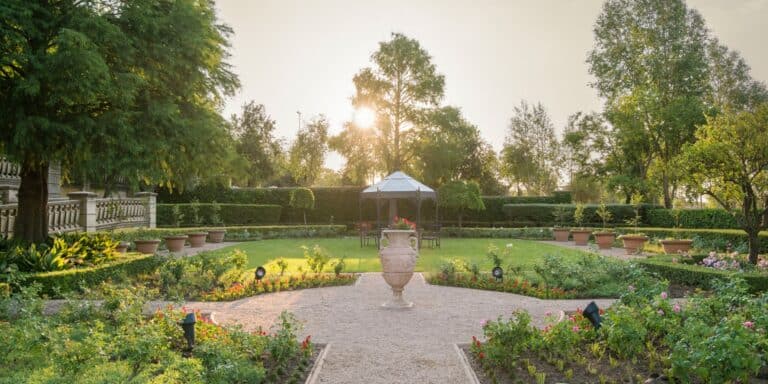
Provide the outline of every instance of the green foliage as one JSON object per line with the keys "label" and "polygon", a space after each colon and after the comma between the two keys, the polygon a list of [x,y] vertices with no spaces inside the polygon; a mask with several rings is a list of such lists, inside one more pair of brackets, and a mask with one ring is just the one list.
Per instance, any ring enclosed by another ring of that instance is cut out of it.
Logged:
{"label": "green foliage", "polygon": [[295,140],[290,147],[288,158],[288,173],[296,184],[302,186],[311,186],[317,180],[321,173],[327,150],[328,121],[322,114],[308,123],[302,125],[298,132]]}
{"label": "green foliage", "polygon": [[585,207],[584,204],[575,204],[575,208],[573,214],[573,220],[577,227],[583,227],[584,217],[584,211]]}
{"label": "green foliage", "polygon": [[[677,227],[684,228],[730,229],[735,229],[740,227],[733,215],[722,209],[678,209],[674,210],[660,209],[651,209],[646,212],[646,220],[648,225],[654,227],[676,227],[675,223],[678,223]],[[675,220],[674,211],[678,211],[679,219]]]}
{"label": "green foliage", "polygon": [[319,245],[316,245],[311,249],[305,246],[302,246],[304,257],[311,271],[318,273],[322,272],[326,264],[330,261],[330,257],[328,255]]}
{"label": "green foliage", "polygon": [[37,272],[52,271],[83,267],[96,266],[113,259],[117,256],[116,247],[119,243],[106,234],[64,234],[52,239],[50,243],[33,244],[26,246],[23,242],[13,241],[0,245],[0,264],[5,265],[0,275],[9,268],[22,272]]}
{"label": "green foliage", "polygon": [[488,341],[483,345],[482,349],[490,360],[502,367],[513,367],[517,362],[523,352],[532,347],[537,334],[536,328],[531,323],[531,317],[527,312],[521,311],[515,311],[507,321],[502,320],[500,316],[497,321],[493,321],[487,322],[483,328],[483,333]]}
{"label": "green foliage", "polygon": [[469,228],[445,227],[440,230],[446,237],[461,238],[511,238],[537,240],[547,240],[552,238],[553,234],[551,228]]}
{"label": "green foliage", "polygon": [[70,292],[77,292],[85,288],[92,287],[107,281],[125,278],[152,272],[162,263],[162,259],[151,255],[129,254],[97,266],[49,272],[44,272],[25,275],[25,284],[40,284],[40,293],[53,297],[57,297]]}
{"label": "green foliage", "polygon": [[278,175],[284,155],[280,140],[274,137],[276,122],[267,115],[264,105],[250,101],[243,105],[240,116],[232,115],[230,131],[235,140],[235,147],[238,154],[246,161],[245,172],[237,177],[238,185],[249,187],[262,185]]}
{"label": "green foliage", "polygon": [[[238,204],[198,203],[197,205],[193,204],[157,204],[157,222],[159,226],[190,227],[198,227],[202,225],[217,226],[225,222],[229,225],[244,225],[279,224],[282,209],[279,205],[256,204]],[[196,222],[193,213],[197,209],[198,217]],[[181,216],[179,220],[178,212]]]}
{"label": "green foliage", "polygon": [[280,271],[279,273],[282,277],[287,269],[288,265],[288,264],[285,259],[281,257],[276,260],[275,263],[278,267]]}
{"label": "green foliage", "polygon": [[217,288],[228,288],[234,283],[242,281],[247,258],[246,254],[239,250],[235,250],[224,256],[211,252],[202,252],[189,257],[168,260],[159,268],[159,285],[162,294],[169,298],[182,299],[199,298],[203,293],[211,291]]}
{"label": "green foliage", "polygon": [[478,183],[472,181],[468,182],[458,180],[449,182],[440,187],[438,191],[439,205],[458,211],[459,227],[461,227],[463,214],[464,210],[484,210],[485,208],[481,197]]}
{"label": "green foliage", "polygon": [[[516,226],[542,227],[551,226],[556,222],[553,221],[555,211],[563,209],[570,213],[575,211],[575,205],[555,204],[505,204],[503,210],[507,216],[507,222]],[[633,219],[635,216],[635,211],[631,205],[621,204],[606,204],[606,208],[611,212],[612,219],[608,224],[622,224],[628,219]],[[588,204],[584,204],[583,221],[582,225],[589,226],[597,226],[601,224],[600,219],[597,214],[598,205]],[[645,204],[640,207],[641,222],[645,216],[647,211],[654,208],[658,208],[658,206]],[[563,224],[567,226],[577,224],[573,221],[569,220]]]}
{"label": "green foliage", "polygon": [[674,263],[668,260],[651,258],[650,259],[640,260],[638,264],[650,272],[655,273],[673,283],[689,286],[698,287],[705,289],[711,289],[714,285],[716,280],[731,280],[737,277],[741,278],[748,284],[749,288],[752,292],[761,292],[768,291],[768,274],[757,272],[743,272],[725,271],[702,266],[679,263]]}
{"label": "green foliage", "polygon": [[599,216],[602,221],[603,227],[604,230],[613,217],[613,215],[605,203],[602,199],[596,211],[597,216]]}
{"label": "green foliage", "polygon": [[495,245],[491,244],[489,246],[486,254],[487,258],[491,261],[494,267],[501,267],[504,261],[509,258],[512,245],[513,244],[509,243],[502,252]]}
{"label": "green foliage", "polygon": [[300,209],[314,209],[315,205],[315,197],[311,189],[307,188],[296,188],[291,190],[290,195],[289,203],[288,205],[293,208]]}
{"label": "green foliage", "polygon": [[334,273],[337,277],[338,276],[343,272],[346,267],[345,257],[341,257],[333,263],[333,267]]}

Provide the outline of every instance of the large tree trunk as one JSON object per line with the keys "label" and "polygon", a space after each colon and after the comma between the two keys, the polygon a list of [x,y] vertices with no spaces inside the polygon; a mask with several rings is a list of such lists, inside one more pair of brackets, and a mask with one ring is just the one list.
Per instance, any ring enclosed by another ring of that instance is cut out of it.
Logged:
{"label": "large tree trunk", "polygon": [[15,222],[14,237],[21,240],[30,242],[39,243],[47,240],[48,236],[48,172],[49,164],[24,161],[21,166],[21,181],[18,196],[18,214]]}
{"label": "large tree trunk", "polygon": [[758,260],[758,256],[760,248],[759,235],[759,229],[751,228],[747,229],[749,250],[749,262],[754,265],[756,265]]}
{"label": "large tree trunk", "polygon": [[664,207],[667,209],[673,209],[673,197],[670,190],[671,188],[668,175],[667,176],[666,171],[663,175],[663,193]]}

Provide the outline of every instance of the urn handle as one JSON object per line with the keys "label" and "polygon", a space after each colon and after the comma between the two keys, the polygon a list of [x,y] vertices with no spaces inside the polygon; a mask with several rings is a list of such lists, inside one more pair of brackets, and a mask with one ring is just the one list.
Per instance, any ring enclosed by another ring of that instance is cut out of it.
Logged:
{"label": "urn handle", "polygon": [[410,236],[409,239],[409,245],[412,249],[418,253],[418,237],[416,236]]}

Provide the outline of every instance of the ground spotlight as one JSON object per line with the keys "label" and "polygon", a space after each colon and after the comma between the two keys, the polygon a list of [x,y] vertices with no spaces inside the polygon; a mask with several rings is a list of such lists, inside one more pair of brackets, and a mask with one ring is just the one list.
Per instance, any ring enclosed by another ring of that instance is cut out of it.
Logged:
{"label": "ground spotlight", "polygon": [[503,279],[503,270],[502,268],[497,266],[492,269],[492,274],[496,279],[498,281],[502,281]]}
{"label": "ground spotlight", "polygon": [[601,325],[601,318],[599,313],[599,309],[593,300],[584,310],[582,314],[591,322],[595,329],[599,329]]}
{"label": "ground spotlight", "polygon": [[261,266],[259,266],[255,271],[255,278],[257,281],[262,279],[266,274],[266,270]]}

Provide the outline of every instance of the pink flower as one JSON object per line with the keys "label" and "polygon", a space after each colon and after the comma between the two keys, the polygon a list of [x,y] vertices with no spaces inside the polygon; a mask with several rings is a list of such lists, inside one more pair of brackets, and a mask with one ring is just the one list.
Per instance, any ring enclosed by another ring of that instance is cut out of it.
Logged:
{"label": "pink flower", "polygon": [[485,320],[481,320],[480,324],[483,328],[487,325],[488,321],[484,319]]}
{"label": "pink flower", "polygon": [[573,326],[572,331],[577,333],[578,332],[580,331],[580,328],[577,326]]}
{"label": "pink flower", "polygon": [[660,294],[660,295],[662,299],[667,299],[668,295],[666,291],[665,291]]}
{"label": "pink flower", "polygon": [[630,285],[629,284],[628,289],[630,292],[634,292],[635,290],[635,289],[634,285]]}
{"label": "pink flower", "polygon": [[551,316],[552,313],[549,311],[548,310],[545,314],[546,317]]}
{"label": "pink flower", "polygon": [[751,321],[745,321],[743,324],[744,327],[751,329],[754,327],[754,323]]}
{"label": "pink flower", "polygon": [[677,313],[681,312],[681,308],[679,304],[675,304],[673,307],[673,311],[676,313]]}
{"label": "pink flower", "polygon": [[660,316],[664,316],[664,311],[661,309],[660,308],[657,312]]}

